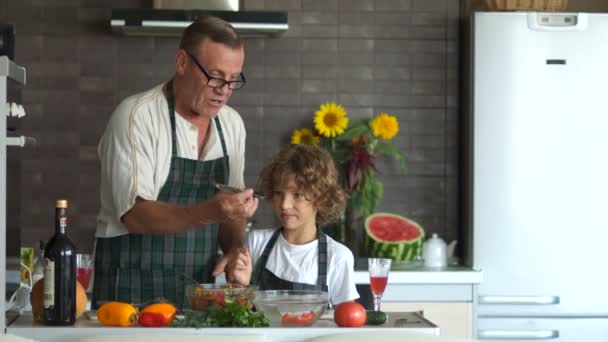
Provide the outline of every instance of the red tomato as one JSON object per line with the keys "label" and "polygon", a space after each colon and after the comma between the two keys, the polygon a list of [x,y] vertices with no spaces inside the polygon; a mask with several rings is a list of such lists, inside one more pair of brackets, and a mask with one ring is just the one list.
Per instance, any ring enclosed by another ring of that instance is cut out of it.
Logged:
{"label": "red tomato", "polygon": [[341,327],[357,327],[361,326],[365,323],[366,319],[366,312],[364,307],[360,304],[356,302],[343,302],[335,307],[334,315],[334,319],[337,325]]}
{"label": "red tomato", "polygon": [[223,307],[225,303],[225,292],[223,291],[217,291],[215,295],[214,302],[217,305]]}

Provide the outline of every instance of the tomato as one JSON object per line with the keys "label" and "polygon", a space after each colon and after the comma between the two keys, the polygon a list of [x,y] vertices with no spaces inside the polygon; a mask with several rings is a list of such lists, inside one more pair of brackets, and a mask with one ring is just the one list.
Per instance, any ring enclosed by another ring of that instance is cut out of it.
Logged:
{"label": "tomato", "polygon": [[280,322],[284,325],[291,325],[304,326],[309,325],[313,323],[316,317],[315,312],[311,310],[300,315],[295,314],[291,315],[288,313],[283,314]]}
{"label": "tomato", "polygon": [[365,323],[366,319],[366,311],[364,307],[360,304],[356,302],[343,302],[335,307],[334,315],[334,319],[337,325],[341,327],[357,327],[361,326]]}
{"label": "tomato", "polygon": [[225,292],[223,291],[216,291],[215,294],[214,303],[219,306],[223,307],[225,303]]}

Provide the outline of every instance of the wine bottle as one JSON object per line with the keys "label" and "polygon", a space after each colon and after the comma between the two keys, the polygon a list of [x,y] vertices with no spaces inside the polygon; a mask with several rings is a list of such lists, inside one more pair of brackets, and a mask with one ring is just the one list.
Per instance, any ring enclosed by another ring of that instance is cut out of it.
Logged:
{"label": "wine bottle", "polygon": [[66,235],[67,219],[66,213],[68,205],[68,200],[56,200],[55,235],[47,242],[44,252],[44,294],[43,298],[44,314],[44,322],[48,325],[71,325],[75,323],[76,307],[76,249],[74,245]]}

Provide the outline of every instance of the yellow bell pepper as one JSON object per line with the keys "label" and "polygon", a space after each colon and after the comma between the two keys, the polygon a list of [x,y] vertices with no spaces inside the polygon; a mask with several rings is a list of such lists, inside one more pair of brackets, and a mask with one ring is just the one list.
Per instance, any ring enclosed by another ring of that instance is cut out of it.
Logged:
{"label": "yellow bell pepper", "polygon": [[117,326],[126,327],[135,325],[138,321],[138,312],[136,308],[128,303],[118,302],[109,302],[102,305],[97,311],[97,316],[100,322],[105,326]]}

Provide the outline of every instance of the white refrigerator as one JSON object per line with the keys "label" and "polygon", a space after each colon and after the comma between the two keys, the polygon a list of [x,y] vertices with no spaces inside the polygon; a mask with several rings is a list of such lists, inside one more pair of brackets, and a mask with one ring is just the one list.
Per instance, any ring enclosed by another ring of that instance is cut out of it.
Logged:
{"label": "white refrigerator", "polygon": [[475,297],[475,338],[492,341],[513,340],[517,341],[546,340],[565,342],[608,342],[608,14],[521,12],[478,12],[473,15],[471,29],[469,105],[468,118],[467,180],[465,187],[468,222],[472,235],[472,266],[483,270],[484,278]]}

